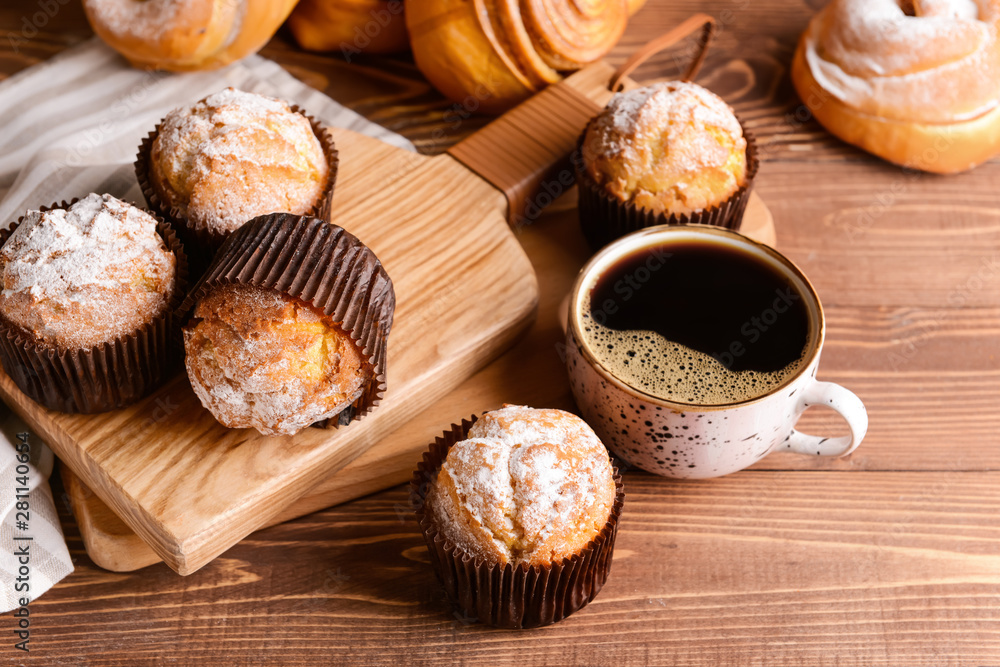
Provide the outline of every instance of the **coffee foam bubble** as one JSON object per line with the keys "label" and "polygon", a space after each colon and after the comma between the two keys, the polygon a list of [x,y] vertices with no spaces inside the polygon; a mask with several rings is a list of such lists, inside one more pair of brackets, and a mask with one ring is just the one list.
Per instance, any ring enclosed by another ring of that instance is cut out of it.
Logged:
{"label": "coffee foam bubble", "polygon": [[590,317],[589,302],[581,310],[581,324],[588,347],[600,363],[625,384],[665,400],[696,405],[719,405],[751,400],[767,393],[791,379],[800,371],[805,361],[804,351],[801,357],[784,368],[774,372],[747,371],[732,371],[713,356],[667,339],[657,332],[632,330],[620,331],[599,324]]}

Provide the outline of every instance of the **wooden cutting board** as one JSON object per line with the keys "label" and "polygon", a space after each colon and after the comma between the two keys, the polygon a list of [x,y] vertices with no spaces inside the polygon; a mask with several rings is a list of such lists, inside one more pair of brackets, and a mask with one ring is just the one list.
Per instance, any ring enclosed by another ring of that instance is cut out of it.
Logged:
{"label": "wooden cutting board", "polygon": [[[336,473],[270,519],[267,524],[276,524],[408,481],[427,445],[453,421],[497,407],[505,402],[537,406],[572,408],[568,384],[558,352],[562,334],[557,311],[577,272],[590,255],[579,232],[574,207],[567,211],[548,213],[538,224],[523,228],[517,236],[535,268],[540,288],[538,315],[530,330],[514,347]],[[64,465],[60,470],[88,555],[100,567],[118,572],[132,571],[161,561],[159,556]],[[743,223],[742,233],[772,246],[776,242],[771,214],[758,196],[752,194]],[[569,193],[568,202],[575,207],[575,193]],[[398,513],[409,513],[409,507],[399,506]]]}
{"label": "wooden cutting board", "polygon": [[340,430],[307,429],[294,436],[262,436],[255,431],[224,429],[202,408],[182,373],[135,406],[97,415],[70,415],[47,411],[28,399],[6,375],[0,375],[0,397],[48,442],[60,459],[176,572],[188,575],[276,516],[290,504],[454,388],[508,346],[529,323],[537,303],[537,283],[532,267],[504,218],[518,225],[530,222],[541,199],[533,198],[545,181],[544,198],[566,187],[566,159],[586,121],[607,101],[611,68],[601,62],[538,94],[443,155],[432,157],[417,155],[344,130],[332,129],[341,158],[332,219],[359,237],[377,253],[394,282],[397,298],[395,324],[389,341],[388,390],[381,406],[363,419]]}
{"label": "wooden cutting board", "polygon": [[340,153],[341,166],[335,195],[333,220],[359,237],[376,252],[394,282],[397,299],[395,323],[389,339],[387,391],[380,406],[363,419],[337,430],[309,428],[294,436],[264,436],[252,429],[225,429],[200,405],[183,371],[149,397],[128,408],[95,415],[71,415],[45,410],[23,394],[5,374],[0,375],[0,395],[52,448],[58,457],[172,568],[182,574],[191,573],[268,521],[293,501],[448,392],[510,345],[534,317],[538,289],[532,267],[505,220],[505,200],[502,193],[450,156],[424,157],[348,131],[330,128]]}
{"label": "wooden cutting board", "polygon": [[419,156],[343,130],[333,130],[342,161],[334,202],[334,221],[358,236],[378,254],[395,283],[397,298],[396,323],[389,342],[389,389],[381,406],[366,418],[339,431],[308,429],[292,437],[262,436],[251,430],[225,430],[201,407],[183,375],[131,408],[98,415],[66,415],[43,410],[20,392],[6,376],[0,375],[0,396],[48,441],[63,463],[170,567],[181,574],[190,574],[256,529],[288,516],[280,514],[301,497],[461,383],[513,341],[529,321],[538,298],[534,271],[503,216],[518,230],[534,221],[539,208],[567,190],[567,158],[586,122],[608,101],[611,67],[598,62],[537,95],[438,157]]}

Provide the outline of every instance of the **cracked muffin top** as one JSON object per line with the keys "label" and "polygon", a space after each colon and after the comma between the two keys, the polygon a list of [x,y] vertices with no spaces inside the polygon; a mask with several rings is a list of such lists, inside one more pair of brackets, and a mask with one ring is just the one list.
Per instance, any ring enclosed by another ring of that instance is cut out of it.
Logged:
{"label": "cracked muffin top", "polygon": [[590,427],[579,417],[557,409],[538,409],[510,405],[484,415],[472,426],[467,439],[452,446],[426,497],[428,505],[446,539],[479,558],[503,564],[543,565],[568,558],[582,550],[605,526],[615,500],[615,485],[608,451]]}

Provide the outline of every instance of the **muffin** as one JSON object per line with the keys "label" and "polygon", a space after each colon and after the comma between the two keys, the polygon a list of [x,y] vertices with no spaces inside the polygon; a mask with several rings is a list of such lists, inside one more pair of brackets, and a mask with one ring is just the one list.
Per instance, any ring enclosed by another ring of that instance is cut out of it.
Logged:
{"label": "muffin", "polygon": [[192,386],[200,401],[224,427],[254,428],[263,434],[292,435],[311,425],[344,425],[376,406],[385,390],[385,352],[395,304],[392,282],[374,253],[346,231],[319,218],[274,214],[255,218],[231,235],[181,310],[191,315],[183,330],[186,369]]}
{"label": "muffin", "polygon": [[338,157],[331,138],[316,122],[282,100],[229,88],[189,106],[172,110],[142,144],[136,164],[137,177],[150,206],[178,223],[188,246],[196,245],[207,260],[227,236],[251,218],[274,212],[317,215],[328,219]]}
{"label": "muffin", "polygon": [[581,225],[587,240],[596,248],[632,231],[657,224],[701,223],[738,228],[757,168],[756,148],[752,136],[745,132],[731,108],[720,98],[697,84],[671,81],[616,94],[603,111],[590,121],[581,138],[581,149],[576,164]]}
{"label": "muffin", "polygon": [[172,328],[172,313],[183,293],[186,264],[183,253],[169,225],[142,210],[108,195],[93,194],[73,203],[28,212],[5,234],[0,252],[0,273],[4,288],[0,294],[0,319],[5,341],[0,357],[6,370],[25,393],[50,408],[69,412],[92,412],[128,405],[163,379],[171,358],[168,342]]}
{"label": "muffin", "polygon": [[365,385],[372,380],[374,369],[361,353],[356,342],[334,322],[311,304],[276,291],[243,284],[224,284],[208,293],[196,306],[192,325],[184,330],[186,368],[196,395],[222,425],[232,428],[252,427],[265,434],[293,434],[315,422],[338,415],[359,397]]}
{"label": "muffin", "polygon": [[583,420],[565,411],[508,405],[454,428],[432,446],[411,483],[411,494],[435,568],[453,602],[466,614],[488,624],[506,627],[534,627],[558,621],[591,601],[606,580],[624,493],[619,475],[613,470],[606,448]]}

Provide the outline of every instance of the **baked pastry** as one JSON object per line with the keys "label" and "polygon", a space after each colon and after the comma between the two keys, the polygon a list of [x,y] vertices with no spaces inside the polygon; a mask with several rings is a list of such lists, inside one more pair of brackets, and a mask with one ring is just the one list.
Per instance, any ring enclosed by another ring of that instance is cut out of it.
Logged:
{"label": "baked pastry", "polygon": [[616,495],[612,469],[606,448],[583,419],[557,409],[541,410],[518,406],[506,406],[500,410],[486,413],[471,427],[466,440],[456,443],[450,450],[427,496],[427,503],[444,537],[475,556],[501,564],[548,564],[572,556],[586,546],[606,524]]}
{"label": "baked pastry", "polygon": [[136,165],[137,177],[150,206],[178,222],[190,249],[215,251],[228,234],[253,217],[274,212],[328,216],[337,159],[329,134],[280,100],[229,88],[191,105],[170,112],[140,149]]}
{"label": "baked pastry", "polygon": [[298,44],[304,49],[316,51],[338,51],[350,62],[352,56],[362,53],[371,54],[389,54],[408,50],[409,42],[403,12],[404,0],[300,0],[288,20],[288,26]]}
{"label": "baked pastry", "polygon": [[584,139],[584,168],[591,179],[611,195],[642,208],[668,214],[688,214],[716,206],[730,197],[746,183],[746,142],[739,122],[728,105],[720,98],[697,84],[672,81],[616,94],[602,112],[589,124]]}
{"label": "baked pastry", "polygon": [[542,88],[561,79],[563,72],[579,69],[599,59],[609,52],[624,32],[628,17],[629,0],[530,0],[519,2],[512,0],[429,0],[407,3],[405,15],[415,62],[426,78],[445,96],[470,110],[498,114],[514,106]]}
{"label": "baked pastry", "polygon": [[41,342],[63,349],[87,348],[127,335],[158,316],[166,309],[175,289],[176,259],[157,232],[157,221],[150,214],[108,195],[91,194],[65,209],[57,208],[45,211],[30,211],[0,249],[0,273],[4,287],[0,295],[0,315]]}
{"label": "baked pastry", "polygon": [[365,385],[372,380],[374,370],[361,353],[356,342],[334,322],[310,304],[273,290],[238,283],[218,286],[197,303],[192,323],[184,331],[187,372],[196,395],[220,423],[230,428],[255,428],[263,434],[293,434],[312,424],[338,415],[359,397]]}
{"label": "baked pastry", "polygon": [[83,7],[93,31],[111,47],[123,55],[136,68],[187,71],[219,68],[256,52],[271,38],[296,4],[295,0],[123,0],[83,0]]}
{"label": "baked pastry", "polygon": [[[172,312],[182,292],[186,267],[181,249],[169,226],[146,212],[108,195],[93,194],[73,203],[27,212],[4,237],[0,255],[0,276],[4,284],[0,297],[0,327],[3,331],[4,347],[0,354],[5,369],[26,393],[54,410],[90,412],[119,407],[135,400],[161,379],[171,358],[167,351]],[[115,361],[97,361],[106,357]]]}
{"label": "baked pastry", "polygon": [[673,80],[616,94],[607,105],[588,125],[581,139],[581,153],[576,162],[580,196],[580,217],[586,236],[597,247],[621,235],[650,225],[686,222],[738,227],[757,165],[755,147],[730,107],[722,99],[697,84]]}
{"label": "baked pastry", "polygon": [[260,433],[291,435],[315,423],[344,425],[376,406],[385,390],[386,347],[395,301],[392,283],[375,254],[343,229],[315,217],[274,214],[257,217],[232,234],[181,309],[184,317],[191,315],[183,330],[187,374],[200,401],[222,425],[232,428],[256,428]]}
{"label": "baked pastry", "polygon": [[620,476],[612,469],[607,450],[588,425],[578,417],[560,410],[505,405],[502,409],[486,413],[475,422],[453,427],[429,449],[411,484],[411,494],[434,565],[452,601],[467,615],[501,627],[533,627],[558,621],[592,600],[607,578],[617,523],[624,497]]}
{"label": "baked pastry", "polygon": [[835,136],[891,162],[934,173],[954,173],[970,169],[1000,152],[1000,1],[916,0],[904,3],[892,0],[833,0],[815,15],[800,39],[792,64],[792,79],[799,96],[818,121]]}

